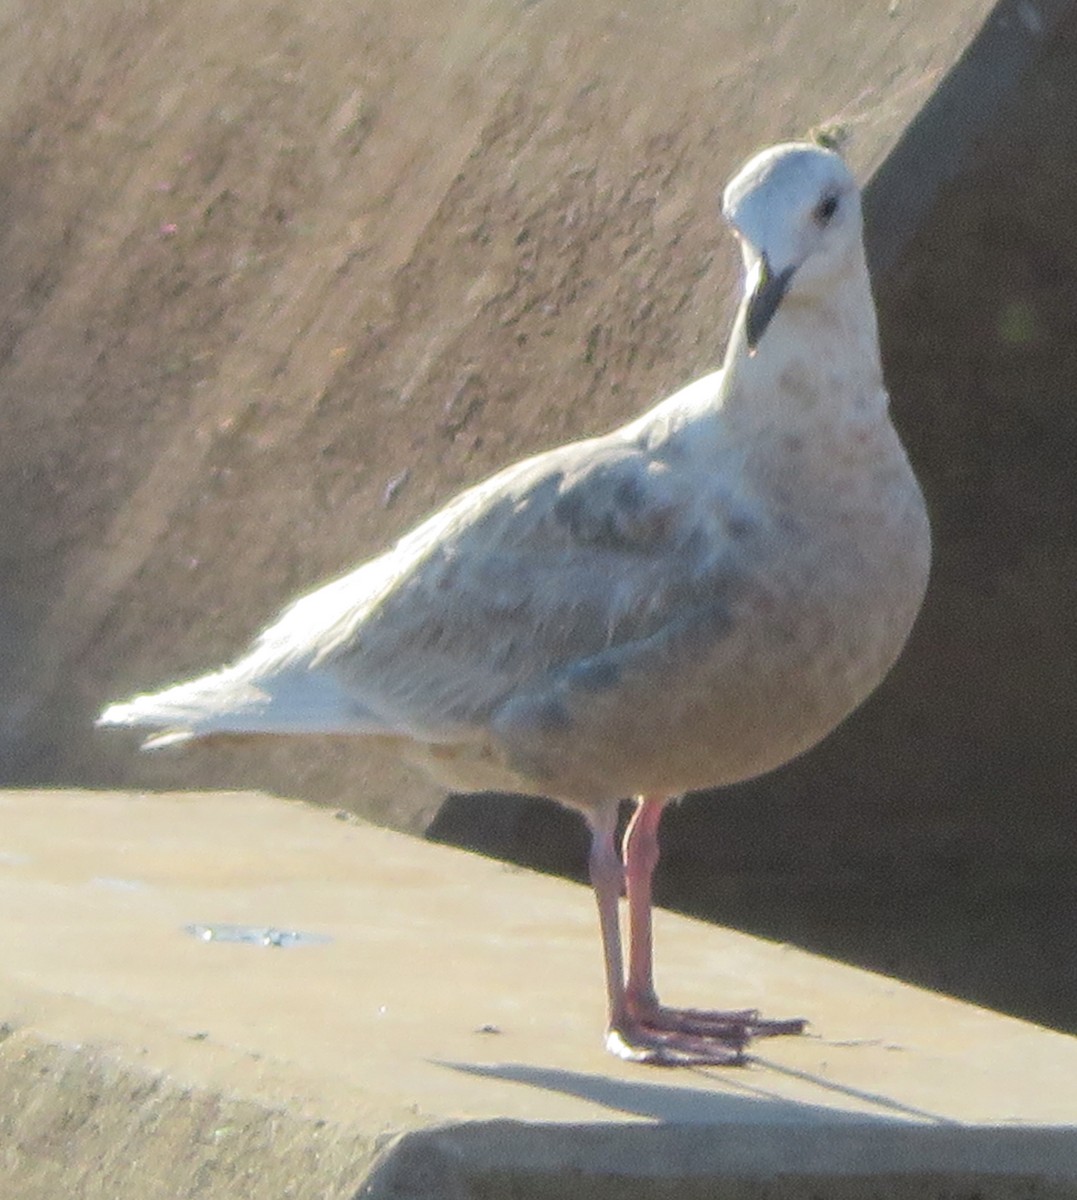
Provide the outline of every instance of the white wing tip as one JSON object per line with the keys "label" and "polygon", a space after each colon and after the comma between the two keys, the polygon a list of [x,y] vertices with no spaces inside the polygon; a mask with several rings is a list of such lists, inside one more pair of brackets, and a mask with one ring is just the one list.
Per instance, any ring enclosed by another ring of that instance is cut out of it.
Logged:
{"label": "white wing tip", "polygon": [[156,697],[138,697],[133,700],[113,704],[104,709],[94,722],[97,727],[114,727],[118,726],[135,727],[146,727],[161,726],[176,721],[176,713],[169,715],[157,706],[146,702]]}
{"label": "white wing tip", "polygon": [[[162,724],[168,719],[161,715],[136,701],[116,703],[105,708],[95,720],[95,727],[142,727]],[[186,742],[194,736],[191,731],[180,729],[167,729],[160,733],[153,735],[142,744],[142,750],[156,750]]]}
{"label": "white wing tip", "polygon": [[135,708],[136,706],[129,703],[116,703],[105,708],[95,720],[95,726],[99,727],[114,726],[135,725],[139,723]]}

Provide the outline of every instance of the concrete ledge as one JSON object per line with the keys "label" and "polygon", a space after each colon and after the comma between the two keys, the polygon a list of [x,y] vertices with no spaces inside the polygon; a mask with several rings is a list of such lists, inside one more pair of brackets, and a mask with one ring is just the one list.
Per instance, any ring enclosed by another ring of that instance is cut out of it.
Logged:
{"label": "concrete ledge", "polygon": [[[0,1133],[8,1195],[28,1200],[66,1194],[124,1200],[182,1197],[425,1197],[605,1195],[783,1197],[888,1195],[1075,1196],[1077,1184],[1077,1040],[787,948],[663,913],[658,923],[659,969],[670,999],[762,1007],[812,1018],[811,1036],[771,1042],[746,1070],[654,1071],[617,1062],[601,1051],[601,975],[591,899],[582,888],[260,795],[161,795],[25,792],[0,794],[0,992]],[[186,927],[222,923],[310,934],[310,941],[293,946],[198,940]]]}
{"label": "concrete ledge", "polygon": [[862,1200],[867,1195],[899,1200],[964,1195],[972,1198],[1074,1196],[1074,1131],[1066,1129],[1012,1130],[871,1127],[861,1124],[826,1130],[731,1125],[702,1132],[698,1126],[578,1127],[528,1126],[510,1122],[490,1122],[408,1134],[376,1167],[363,1194],[372,1198],[436,1196],[522,1196],[553,1199],[575,1194],[612,1200],[628,1196],[710,1200],[716,1197],[750,1197],[754,1200],[790,1200],[825,1195],[828,1200]]}

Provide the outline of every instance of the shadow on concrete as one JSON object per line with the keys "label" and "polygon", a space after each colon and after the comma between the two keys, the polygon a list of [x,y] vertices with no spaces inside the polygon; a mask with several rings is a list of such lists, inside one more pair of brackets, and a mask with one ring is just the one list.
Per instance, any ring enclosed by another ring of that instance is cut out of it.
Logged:
{"label": "shadow on concrete", "polygon": [[759,1058],[752,1060],[772,1070],[813,1083],[832,1095],[876,1106],[880,1112],[851,1111],[817,1104],[800,1103],[786,1099],[753,1082],[743,1071],[724,1070],[718,1078],[709,1068],[693,1069],[711,1084],[718,1083],[722,1090],[632,1082],[594,1074],[515,1063],[497,1065],[439,1061],[438,1065],[470,1075],[518,1083],[580,1098],[618,1112],[669,1124],[725,1125],[729,1124],[790,1125],[883,1122],[909,1119],[936,1125],[960,1124],[945,1117],[903,1104],[888,1097],[833,1083],[819,1076],[782,1068]]}

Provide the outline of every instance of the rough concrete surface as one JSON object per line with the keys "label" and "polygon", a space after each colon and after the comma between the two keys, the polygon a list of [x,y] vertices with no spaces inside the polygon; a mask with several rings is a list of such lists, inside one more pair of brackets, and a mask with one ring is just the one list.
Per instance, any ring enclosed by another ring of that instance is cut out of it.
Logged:
{"label": "rough concrete surface", "polygon": [[[660,978],[669,997],[809,1015],[810,1035],[767,1042],[747,1068],[663,1071],[620,1063],[601,1049],[602,974],[591,897],[583,888],[288,802],[253,794],[150,795],[29,791],[0,793],[0,1010],[4,1195],[23,1200],[69,1195],[93,1198],[553,1196],[594,1188],[597,1196],[1062,1196],[1077,1192],[1077,1040],[785,947],[664,913],[657,924]],[[287,947],[200,940],[186,927],[224,924],[308,934],[309,943]]]}

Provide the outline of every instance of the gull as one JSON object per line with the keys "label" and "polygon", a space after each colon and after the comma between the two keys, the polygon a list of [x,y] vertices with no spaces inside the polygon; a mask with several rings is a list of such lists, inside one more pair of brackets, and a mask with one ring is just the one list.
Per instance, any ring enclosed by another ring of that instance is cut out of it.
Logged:
{"label": "gull", "polygon": [[[589,871],[600,916],[608,1006],[606,1048],[623,1059],[664,1065],[741,1063],[753,1037],[802,1032],[804,1019],[764,1020],[758,1012],[671,1008],[658,1002],[652,967],[652,886],[662,809],[685,792],[738,783],[779,767],[819,742],[874,690],[899,655],[922,603],[929,571],[930,531],[921,492],[888,412],[856,183],[839,154],[811,143],[769,147],[748,161],[725,188],[721,209],[741,247],[746,282],[722,367],[681,389],[627,426],[527,458],[463,492],[381,555],[291,604],[232,666],[105,709],[98,724],[157,728],[147,747],[214,735],[340,733],[388,741],[451,791],[522,793],[551,797],[583,814],[591,829]],[[619,802],[632,796],[635,807],[623,838],[617,840]],[[621,896],[627,900],[627,970],[620,928]]]}

